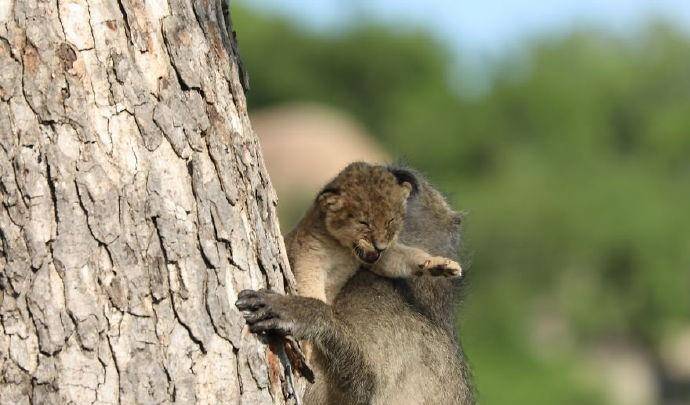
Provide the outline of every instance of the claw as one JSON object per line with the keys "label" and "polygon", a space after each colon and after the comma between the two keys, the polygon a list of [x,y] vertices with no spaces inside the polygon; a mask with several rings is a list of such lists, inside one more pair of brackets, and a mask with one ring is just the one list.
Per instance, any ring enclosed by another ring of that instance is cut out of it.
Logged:
{"label": "claw", "polygon": [[275,314],[271,311],[265,308],[263,308],[256,311],[249,312],[245,312],[244,317],[245,321],[249,324],[255,323],[269,318],[275,317]]}
{"label": "claw", "polygon": [[241,310],[254,310],[259,309],[265,306],[265,303],[256,299],[239,299],[235,304],[238,309]]}
{"label": "claw", "polygon": [[269,318],[271,319],[262,320],[255,323],[249,324],[249,330],[253,333],[275,333],[279,335],[283,336],[289,333],[286,326],[283,322],[276,318]]}
{"label": "claw", "polygon": [[254,290],[250,289],[246,289],[239,292],[241,293],[238,294],[238,298],[245,298],[258,295],[258,292]]}
{"label": "claw", "polygon": [[264,300],[259,293],[253,290],[242,290],[238,295],[238,299],[235,304],[236,307],[241,310],[255,310],[264,307],[266,304]]}
{"label": "claw", "polygon": [[434,257],[427,260],[420,264],[420,268],[427,270],[432,276],[459,277],[462,275],[462,270],[460,265],[456,262],[452,260],[440,257]]}

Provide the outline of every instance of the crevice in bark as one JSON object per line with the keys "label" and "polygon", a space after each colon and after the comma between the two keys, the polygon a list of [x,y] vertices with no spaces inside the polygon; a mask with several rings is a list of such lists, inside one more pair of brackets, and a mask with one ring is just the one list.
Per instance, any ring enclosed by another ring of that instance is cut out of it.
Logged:
{"label": "crevice in bark", "polygon": [[91,7],[88,0],[85,3],[89,21],[89,26],[92,43],[95,45],[89,48],[79,49],[80,53],[82,51],[87,51],[93,49],[95,49],[96,39],[93,29],[93,25],[91,22]]}
{"label": "crevice in bark", "polygon": [[233,351],[236,364],[236,368],[238,371],[238,383],[240,394],[243,394],[245,391],[244,387],[243,383],[244,384],[241,371],[244,366],[242,363],[242,361],[239,349],[234,349]]}
{"label": "crevice in bark", "polygon": [[[176,297],[180,295],[170,289],[169,292],[171,300],[171,307],[177,321],[187,332],[191,340],[198,346],[202,353],[206,354],[206,349],[202,340],[195,336],[190,326],[184,322],[180,316],[176,307]],[[158,223],[158,217],[154,217],[152,218],[159,242],[161,251],[164,257],[165,263],[169,263],[178,266],[180,265],[175,261],[170,260],[167,255],[165,248],[163,245],[163,240]],[[178,278],[179,276],[179,267],[178,268]]]}
{"label": "crevice in bark", "polygon": [[[232,191],[228,190],[221,178],[221,173],[224,173],[224,169],[222,167],[222,163],[218,161],[218,159],[213,151],[210,141],[211,136],[207,136],[204,138],[206,141],[206,147],[209,152],[209,156],[215,170],[215,175],[219,178],[220,187],[224,194],[228,202],[231,206],[235,206],[236,202],[234,198],[230,198]],[[211,111],[217,114],[211,105]],[[228,173],[228,175],[233,175],[236,173]]]}
{"label": "crevice in bark", "polygon": [[[95,390],[96,397],[92,403],[96,403],[98,400],[98,394],[102,385],[106,383],[108,377],[107,366],[104,361],[101,357],[100,348],[97,348],[98,353],[96,357],[102,368],[103,372],[103,381],[98,381],[98,383]],[[102,338],[103,333],[101,333],[99,337],[99,342]]]}
{"label": "crevice in bark", "polygon": [[124,25],[125,34],[129,44],[133,43],[131,36],[131,28],[129,24],[129,19],[127,9],[124,4],[122,0],[117,0],[117,2],[122,18]]}
{"label": "crevice in bark", "polygon": [[230,0],[216,0],[221,2],[223,5],[219,8],[221,13],[223,14],[223,18],[219,18],[219,23],[224,24],[223,31],[225,35],[222,42],[226,43],[226,36],[230,47],[229,52],[238,69],[239,80],[245,94],[250,90],[250,80],[248,72],[243,63],[241,58],[236,30],[234,30],[230,11],[229,9],[230,5]]}
{"label": "crevice in bark", "polygon": [[[13,54],[11,45],[8,39],[0,34],[0,41],[2,41],[5,45],[7,47],[9,56],[16,62],[21,65],[23,63],[22,62],[18,57]],[[6,100],[9,101],[9,100],[10,99]]]}
{"label": "crevice in bark", "polygon": [[76,190],[78,204],[86,220],[86,224],[90,234],[93,239],[99,243],[105,243],[101,242],[94,232],[90,223],[90,221],[88,221],[89,213],[84,204],[82,195],[81,194],[79,184],[76,177],[74,181],[74,186]]}
{"label": "crevice in bark", "polygon": [[198,346],[202,353],[206,354],[207,350],[203,342],[197,337],[193,333],[189,325],[182,321],[176,308],[175,303],[176,297],[175,299],[174,294],[171,290],[171,306],[176,319],[184,328],[188,333],[190,339]]}
{"label": "crevice in bark", "polygon": [[65,26],[63,22],[60,7],[59,0],[56,0],[56,15],[61,28],[62,38],[60,39],[64,40],[65,36]]}
{"label": "crevice in bark", "polygon": [[[22,60],[21,66],[22,68],[22,81],[21,86],[22,94],[27,105],[34,115],[41,125],[42,124],[49,125],[55,123],[55,121],[48,119],[44,119],[35,108],[32,104],[28,95],[26,91],[26,86],[25,79],[27,75],[25,68],[25,65]],[[37,53],[36,48],[27,40],[27,49],[32,52]]]}
{"label": "crevice in bark", "polygon": [[[115,356],[115,351],[110,337],[107,333],[105,338],[107,342],[112,358],[113,362],[113,364],[117,372],[118,378],[119,381],[122,372],[118,363],[117,356]],[[119,330],[118,333],[119,335]]]}
{"label": "crevice in bark", "polygon": [[[48,160],[49,160],[47,155],[44,161],[46,169],[46,179],[50,193],[53,210],[54,219],[56,228],[56,233],[60,223],[60,221],[58,213],[57,198],[54,181],[54,173],[52,173],[51,165]],[[52,258],[52,244],[50,240],[47,242],[50,248],[51,256]]]}
{"label": "crevice in bark", "polygon": [[[177,40],[174,38],[169,38],[167,30],[163,28],[162,32],[168,55],[170,55],[170,63],[178,83],[180,87],[183,92],[193,89],[198,91],[202,94],[202,98],[206,100],[203,90],[200,86],[195,86],[190,84],[185,81],[173,56],[175,53],[174,47],[179,45]],[[173,16],[167,16],[162,19],[162,23],[163,22],[168,19],[177,18]]]}

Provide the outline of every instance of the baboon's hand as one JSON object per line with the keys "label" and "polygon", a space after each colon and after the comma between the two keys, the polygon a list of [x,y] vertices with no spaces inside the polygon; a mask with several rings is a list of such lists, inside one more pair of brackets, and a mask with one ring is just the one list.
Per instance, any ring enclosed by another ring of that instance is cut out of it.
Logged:
{"label": "baboon's hand", "polygon": [[450,259],[442,257],[435,256],[429,258],[419,265],[419,271],[415,274],[420,275],[427,273],[433,276],[458,277],[462,276],[462,270],[460,264]]}
{"label": "baboon's hand", "polygon": [[291,335],[298,339],[308,339],[329,321],[330,309],[325,303],[315,299],[295,296],[288,296],[265,290],[244,290],[239,293],[235,306],[242,311],[251,332],[256,333],[275,333],[283,336]]}

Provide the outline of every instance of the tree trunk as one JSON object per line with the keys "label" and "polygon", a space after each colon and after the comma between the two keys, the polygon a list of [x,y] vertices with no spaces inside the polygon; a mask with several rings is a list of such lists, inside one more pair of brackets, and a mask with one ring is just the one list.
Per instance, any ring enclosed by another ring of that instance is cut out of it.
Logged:
{"label": "tree trunk", "polygon": [[49,403],[286,403],[275,359],[247,330],[234,304],[237,291],[247,288],[268,288],[282,292],[292,292],[294,287],[275,213],[276,198],[264,167],[258,142],[250,126],[232,35],[218,0],[4,0],[0,2],[0,350],[0,404]]}

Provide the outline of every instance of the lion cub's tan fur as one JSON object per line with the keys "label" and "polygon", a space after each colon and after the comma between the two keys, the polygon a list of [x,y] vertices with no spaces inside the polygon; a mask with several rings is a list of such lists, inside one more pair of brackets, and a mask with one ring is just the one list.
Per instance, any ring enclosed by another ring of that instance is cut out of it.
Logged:
{"label": "lion cub's tan fur", "polygon": [[349,165],[323,189],[304,217],[286,238],[286,244],[289,260],[296,277],[300,295],[319,299],[330,304],[348,279],[363,265],[381,276],[402,278],[428,271],[433,275],[460,276],[461,270],[459,263],[447,258],[432,256],[423,250],[399,243],[397,237],[403,225],[407,199],[416,187],[413,179],[399,178],[387,167],[358,162]]}

